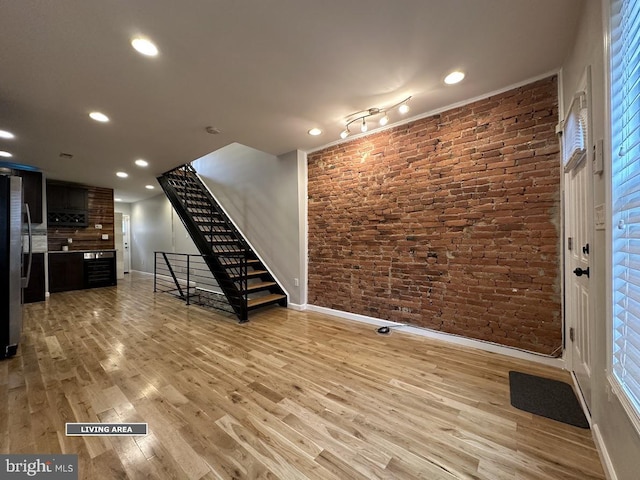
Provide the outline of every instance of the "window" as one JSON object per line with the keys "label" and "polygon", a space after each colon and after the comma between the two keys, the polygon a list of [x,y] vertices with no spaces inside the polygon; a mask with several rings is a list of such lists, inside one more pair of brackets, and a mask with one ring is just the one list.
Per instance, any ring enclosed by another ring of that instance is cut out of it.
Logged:
{"label": "window", "polygon": [[575,166],[583,158],[586,153],[587,135],[587,122],[588,116],[586,90],[586,76],[583,81],[582,90],[575,94],[563,125],[563,130],[562,140],[563,146],[562,150],[563,154],[563,163],[566,172]]}
{"label": "window", "polygon": [[612,271],[612,373],[616,390],[623,393],[622,400],[636,422],[640,417],[640,0],[612,0],[611,7],[611,151],[612,164],[611,177],[612,237],[611,261]]}

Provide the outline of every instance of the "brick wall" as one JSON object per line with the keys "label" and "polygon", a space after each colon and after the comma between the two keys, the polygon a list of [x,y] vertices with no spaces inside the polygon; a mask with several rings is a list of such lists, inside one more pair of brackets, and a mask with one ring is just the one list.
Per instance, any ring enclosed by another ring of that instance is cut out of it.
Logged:
{"label": "brick wall", "polygon": [[401,322],[549,354],[561,344],[559,218],[560,176],[559,144],[555,132],[557,117],[557,80],[555,76],[468,105],[316,152],[308,156],[309,304]]}

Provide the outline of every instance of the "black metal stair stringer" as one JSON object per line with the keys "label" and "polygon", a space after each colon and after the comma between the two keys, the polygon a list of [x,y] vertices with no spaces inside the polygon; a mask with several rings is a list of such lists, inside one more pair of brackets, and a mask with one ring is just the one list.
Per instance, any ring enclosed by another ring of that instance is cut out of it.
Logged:
{"label": "black metal stair stringer", "polygon": [[[201,181],[191,165],[184,165],[159,176],[158,180],[168,198],[202,256],[204,260],[240,321],[248,321],[248,311],[265,305],[277,303],[283,306],[287,304],[286,293],[268,271],[261,261]],[[248,298],[257,292],[260,298]]]}

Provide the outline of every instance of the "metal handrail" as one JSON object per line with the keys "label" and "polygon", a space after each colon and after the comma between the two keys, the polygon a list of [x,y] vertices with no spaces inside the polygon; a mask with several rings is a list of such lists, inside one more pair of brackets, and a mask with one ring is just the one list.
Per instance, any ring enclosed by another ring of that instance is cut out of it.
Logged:
{"label": "metal handrail", "polygon": [[225,297],[212,273],[208,267],[205,259],[205,255],[156,251],[154,251],[154,293],[169,293],[178,297],[185,301],[187,305],[196,304],[206,304],[196,299],[204,294],[216,296],[216,304],[225,303],[232,308],[231,304],[221,299]]}

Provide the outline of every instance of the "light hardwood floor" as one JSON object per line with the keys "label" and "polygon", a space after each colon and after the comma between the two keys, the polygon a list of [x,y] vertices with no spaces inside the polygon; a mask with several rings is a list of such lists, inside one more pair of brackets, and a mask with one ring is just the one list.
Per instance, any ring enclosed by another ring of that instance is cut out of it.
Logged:
{"label": "light hardwood floor", "polygon": [[[375,478],[447,480],[458,479],[601,479],[605,477],[589,431],[515,410],[509,403],[508,371],[513,369],[569,381],[567,372],[476,350],[462,348],[397,332],[387,336],[376,335],[374,327],[317,314],[274,308],[253,313],[247,325],[162,294],[153,295],[151,277],[133,273],[116,287],[51,295],[47,302],[26,305],[23,339],[16,357],[0,362],[0,453],[78,453],[80,479],[108,479],[371,479]],[[99,422],[148,422],[150,431],[146,437],[66,437],[65,422]]]}

